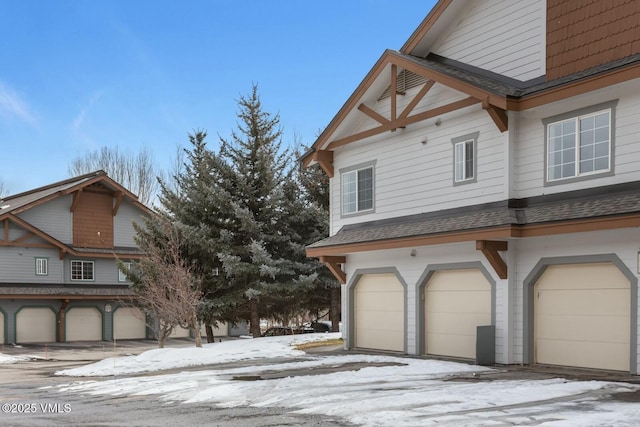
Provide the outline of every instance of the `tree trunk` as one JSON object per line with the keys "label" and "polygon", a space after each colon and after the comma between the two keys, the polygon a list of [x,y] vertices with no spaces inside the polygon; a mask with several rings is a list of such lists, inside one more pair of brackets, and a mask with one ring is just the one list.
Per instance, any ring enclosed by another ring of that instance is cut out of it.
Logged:
{"label": "tree trunk", "polygon": [[192,319],[192,328],[194,332],[195,344],[196,348],[201,348],[202,346],[202,341],[200,329],[200,324],[197,319],[198,318],[194,315]]}
{"label": "tree trunk", "polygon": [[258,303],[257,299],[251,299],[250,302],[251,317],[250,318],[250,329],[251,333],[254,338],[261,336],[260,325],[260,318],[258,310]]}
{"label": "tree trunk", "polygon": [[330,318],[332,323],[332,327],[331,328],[332,332],[339,332],[339,325],[341,309],[341,287],[332,287],[331,290]]}
{"label": "tree trunk", "polygon": [[215,340],[215,338],[213,334],[213,329],[210,323],[208,322],[205,323],[205,328],[207,340],[208,343],[213,343]]}

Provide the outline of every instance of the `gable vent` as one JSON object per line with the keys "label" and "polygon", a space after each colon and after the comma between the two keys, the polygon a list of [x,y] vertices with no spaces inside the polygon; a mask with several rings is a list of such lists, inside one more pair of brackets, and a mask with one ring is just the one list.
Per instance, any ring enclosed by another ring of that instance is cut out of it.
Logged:
{"label": "gable vent", "polygon": [[[406,91],[412,88],[420,86],[426,83],[428,79],[414,73],[410,71],[403,70],[398,74],[396,83],[397,85],[397,94],[405,94]],[[391,90],[390,84],[385,91],[381,95],[377,100],[381,100],[390,96]]]}

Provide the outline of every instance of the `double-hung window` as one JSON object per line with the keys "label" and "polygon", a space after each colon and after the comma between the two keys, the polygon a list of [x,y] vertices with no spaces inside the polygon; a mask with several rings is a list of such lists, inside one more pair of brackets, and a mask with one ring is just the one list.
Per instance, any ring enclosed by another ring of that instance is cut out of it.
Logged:
{"label": "double-hung window", "polygon": [[346,215],[369,211],[372,211],[374,206],[374,164],[368,164],[364,166],[341,172],[342,188],[342,214]]}
{"label": "double-hung window", "polygon": [[39,276],[44,276],[48,275],[48,258],[44,257],[36,257],[35,260],[35,274]]}
{"label": "double-hung window", "polygon": [[87,261],[71,260],[71,281],[94,281],[94,261]]}
{"label": "double-hung window", "polygon": [[468,183],[476,181],[476,168],[477,158],[476,149],[479,132],[474,133],[451,139],[454,150],[454,185]]}
{"label": "double-hung window", "polygon": [[586,177],[597,174],[612,173],[613,127],[614,102],[544,120],[546,135],[546,183],[551,184],[561,181]]}

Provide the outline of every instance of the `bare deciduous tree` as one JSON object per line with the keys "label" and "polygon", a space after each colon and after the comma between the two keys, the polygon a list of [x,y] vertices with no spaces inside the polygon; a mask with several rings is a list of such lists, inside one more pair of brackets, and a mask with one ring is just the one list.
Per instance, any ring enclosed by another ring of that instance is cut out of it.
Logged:
{"label": "bare deciduous tree", "polygon": [[2,200],[2,198],[8,195],[8,189],[2,181],[0,181],[0,200]]}
{"label": "bare deciduous tree", "polygon": [[153,202],[158,190],[157,176],[160,174],[158,169],[154,164],[153,156],[150,150],[145,147],[136,155],[124,153],[117,147],[104,147],[80,157],[76,157],[68,168],[70,175],[75,176],[93,172],[99,170],[103,170],[114,180],[138,196],[139,201],[147,206]]}
{"label": "bare deciduous tree", "polygon": [[157,215],[147,222],[148,230],[151,226],[154,232],[139,230],[136,240],[141,250],[145,253],[145,257],[133,264],[132,269],[126,273],[133,283],[131,288],[137,295],[137,303],[160,322],[159,335],[159,347],[163,348],[165,339],[169,336],[174,327],[178,326],[192,330],[194,334],[196,347],[202,346],[197,310],[202,294],[198,280],[192,272],[193,266],[181,256],[180,245],[180,235],[176,227],[163,217]]}

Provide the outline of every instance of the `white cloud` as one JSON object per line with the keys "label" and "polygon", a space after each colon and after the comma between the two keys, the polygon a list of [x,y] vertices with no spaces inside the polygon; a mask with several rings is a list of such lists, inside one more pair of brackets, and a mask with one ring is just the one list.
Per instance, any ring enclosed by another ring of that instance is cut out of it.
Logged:
{"label": "white cloud", "polygon": [[12,119],[17,119],[35,126],[36,120],[25,101],[23,101],[19,95],[1,82],[0,83],[0,116]]}
{"label": "white cloud", "polygon": [[102,96],[104,92],[103,90],[98,90],[91,95],[86,105],[81,108],[80,112],[76,115],[71,124],[72,130],[77,131],[80,129],[83,124],[88,113],[96,103]]}

